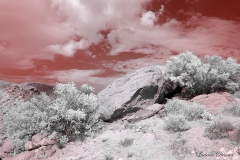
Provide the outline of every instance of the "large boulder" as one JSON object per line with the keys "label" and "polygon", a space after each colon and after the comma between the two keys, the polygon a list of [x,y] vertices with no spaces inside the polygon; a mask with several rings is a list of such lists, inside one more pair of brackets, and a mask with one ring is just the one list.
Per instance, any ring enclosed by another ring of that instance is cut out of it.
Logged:
{"label": "large boulder", "polygon": [[103,120],[108,121],[112,121],[118,118],[122,117],[128,113],[135,112],[142,108],[147,107],[155,103],[156,100],[159,96],[159,94],[165,81],[161,71],[162,67],[161,65],[154,65],[156,66],[145,67],[130,73],[116,80],[109,85],[103,90],[98,93],[98,97],[99,101],[102,106],[106,107],[106,113],[102,117]]}

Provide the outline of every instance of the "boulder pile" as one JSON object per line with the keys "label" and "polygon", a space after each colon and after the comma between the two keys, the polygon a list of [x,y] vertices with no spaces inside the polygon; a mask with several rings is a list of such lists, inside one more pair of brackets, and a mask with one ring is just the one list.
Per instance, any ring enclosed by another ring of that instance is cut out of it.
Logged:
{"label": "boulder pile", "polygon": [[12,142],[8,138],[4,140],[1,147],[0,148],[0,157],[5,159],[6,160],[17,160],[36,159],[45,159],[50,157],[55,153],[57,148],[58,148],[56,141],[49,138],[41,134],[37,134],[32,137],[32,140],[25,143],[25,151],[13,157],[9,157],[9,155],[8,155],[12,150]]}

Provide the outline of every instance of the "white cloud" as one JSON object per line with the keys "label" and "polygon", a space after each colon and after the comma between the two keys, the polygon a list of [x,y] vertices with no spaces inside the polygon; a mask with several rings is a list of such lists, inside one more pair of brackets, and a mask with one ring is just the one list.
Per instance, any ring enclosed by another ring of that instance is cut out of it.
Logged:
{"label": "white cloud", "polygon": [[[143,4],[150,0],[130,0],[126,1],[118,0],[106,0],[102,1],[90,0],[86,1],[82,0],[71,0],[67,1],[63,0],[52,0],[51,6],[58,9],[60,15],[64,17],[65,22],[71,24],[71,26],[75,31],[75,35],[80,36],[83,40],[87,41],[92,44],[97,44],[103,39],[103,35],[99,31],[110,29],[118,28],[120,26],[126,25],[126,29],[133,24],[137,24],[140,23],[139,13],[144,13]],[[76,50],[82,48],[76,47],[77,43],[71,43],[71,41],[64,44],[53,44],[48,47],[54,51],[64,55],[69,56],[73,55]]]}
{"label": "white cloud", "polygon": [[93,78],[95,74],[101,73],[104,71],[102,70],[84,70],[73,69],[69,70],[65,70],[49,72],[49,76],[46,76],[46,78],[49,78],[56,79],[60,82],[72,82],[76,81],[79,82],[83,82],[87,81],[91,79],[92,76]]}
{"label": "white cloud", "polygon": [[5,48],[1,46],[0,47],[0,51],[4,50]]}
{"label": "white cloud", "polygon": [[188,25],[193,27],[186,28],[186,26],[180,22],[174,19],[171,19],[167,22],[161,25],[155,23],[167,9],[162,5],[158,12],[146,11],[144,8],[144,3],[152,2],[149,0],[130,0],[126,1],[120,0],[106,0],[102,1],[90,0],[86,1],[82,0],[71,0],[67,1],[63,0],[52,0],[52,7],[56,7],[58,10],[60,15],[64,16],[64,22],[70,26],[71,26],[77,36],[81,37],[81,41],[88,41],[87,45],[78,46],[78,42],[71,40],[64,44],[54,44],[49,47],[54,51],[67,56],[72,56],[77,49],[85,49],[92,44],[98,44],[103,40],[105,35],[101,34],[101,30],[108,30],[107,40],[111,46],[110,52],[105,54],[115,55],[124,52],[142,52],[148,54],[153,54],[151,45],[155,45],[154,52],[159,48],[165,48],[172,51],[181,52],[189,50],[204,54],[211,52],[216,51],[213,46],[225,44],[231,41],[233,45],[237,46],[240,42],[235,39],[229,41],[225,43],[222,39],[228,39],[235,38],[235,36],[229,37],[229,33],[225,33],[229,28],[233,27],[235,32],[239,31],[239,25],[232,22],[218,19],[203,17],[197,14],[192,15],[193,18],[189,20]]}
{"label": "white cloud", "polygon": [[141,23],[144,25],[148,26],[152,26],[153,25],[155,20],[157,19],[154,12],[150,11],[147,12],[142,14]]}
{"label": "white cloud", "polygon": [[95,88],[95,93],[97,93],[104,88],[109,84],[124,74],[112,76],[105,78],[107,77],[97,77],[93,75],[97,74],[105,72],[104,71],[104,70],[97,69],[99,70],[84,70],[72,69],[70,70],[66,70],[49,72],[48,75],[48,76],[43,77],[46,79],[53,79],[60,83],[75,82],[77,86],[81,86],[83,84],[87,84]]}
{"label": "white cloud", "polygon": [[105,67],[110,68],[115,71],[119,72],[123,72],[128,73],[135,70],[145,67],[153,65],[161,64],[165,64],[166,62],[167,57],[169,57],[170,52],[164,49],[161,49],[153,55],[144,57],[141,58],[128,60],[109,63],[110,62],[104,62],[101,64]]}
{"label": "white cloud", "polygon": [[47,47],[47,50],[53,51],[53,52],[62,54],[66,56],[73,56],[76,51],[76,50],[80,49],[82,50],[88,48],[90,46],[90,42],[86,41],[88,40],[83,39],[78,42],[72,40],[67,43],[63,45],[59,44],[51,45]]}
{"label": "white cloud", "polygon": [[164,5],[161,5],[161,9],[160,7],[159,12],[158,14],[160,15],[163,14],[164,10]]}

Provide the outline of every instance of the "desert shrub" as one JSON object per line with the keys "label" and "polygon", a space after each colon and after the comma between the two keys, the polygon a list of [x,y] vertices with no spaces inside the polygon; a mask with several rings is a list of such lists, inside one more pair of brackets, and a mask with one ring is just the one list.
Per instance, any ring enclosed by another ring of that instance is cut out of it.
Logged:
{"label": "desert shrub", "polygon": [[239,118],[240,114],[240,105],[235,101],[231,103],[224,108],[224,112],[225,111],[228,113],[232,114],[234,116],[238,116]]}
{"label": "desert shrub", "polygon": [[86,84],[83,84],[80,88],[79,90],[84,93],[89,95],[90,94],[94,92],[94,88]]}
{"label": "desert shrub", "polygon": [[205,128],[204,132],[204,136],[209,138],[210,139],[219,139],[226,138],[228,136],[228,132],[233,130],[234,128],[232,124],[228,121],[224,121],[216,120],[214,121],[210,124],[210,125]]}
{"label": "desert shrub", "polygon": [[187,123],[187,122],[184,116],[182,115],[168,115],[165,119],[165,124],[164,128],[167,130],[177,132],[181,131],[185,131],[189,129],[190,127]]}
{"label": "desert shrub", "polygon": [[119,144],[122,146],[127,147],[132,145],[133,143],[133,139],[125,138],[122,142],[122,139]]}
{"label": "desert shrub", "polygon": [[233,137],[235,141],[239,144],[240,142],[240,126],[237,126],[236,131],[235,129]]}
{"label": "desert shrub", "polygon": [[186,101],[175,98],[167,102],[164,106],[165,110],[167,114],[184,114],[184,110],[185,110],[187,105],[188,105]]}
{"label": "desert shrub", "polygon": [[173,141],[169,146],[169,147],[172,151],[173,155],[175,155],[176,159],[185,159],[186,155],[189,154],[189,149],[186,145],[187,141],[188,140],[180,138],[178,139]]}
{"label": "desert shrub", "polygon": [[203,119],[208,120],[213,120],[213,118],[211,114],[210,112],[209,114],[209,112],[205,110],[203,114],[201,116]]}
{"label": "desert shrub", "polygon": [[133,153],[129,152],[128,151],[127,157],[133,157]]}
{"label": "desert shrub", "polygon": [[58,83],[53,90],[56,95],[56,99],[52,99],[43,93],[27,102],[19,104],[17,108],[12,108],[8,113],[4,115],[3,120],[3,126],[7,128],[6,136],[13,140],[14,149],[14,153],[18,153],[25,149],[20,145],[20,140],[22,144],[23,143],[30,139],[33,135],[40,132],[54,138],[58,137],[59,143],[63,146],[69,141],[70,141],[77,137],[81,137],[92,136],[96,134],[99,130],[103,124],[99,117],[102,113],[101,106],[98,104],[96,95],[92,94],[93,89],[84,85],[83,89],[78,90],[73,83],[62,84]]}
{"label": "desert shrub", "polygon": [[184,114],[186,117],[186,119],[190,121],[195,120],[202,118],[203,118],[202,115],[203,115],[205,111],[205,107],[199,104],[193,103],[192,104],[187,106]]}
{"label": "desert shrub", "polygon": [[236,92],[232,95],[236,98],[240,98],[240,91]]}
{"label": "desert shrub", "polygon": [[235,91],[239,90],[239,84],[240,66],[235,59],[229,58],[224,61],[222,57],[216,56],[205,56],[205,60],[203,61],[191,52],[186,51],[185,53],[181,53],[176,56],[172,56],[167,62],[165,75],[172,81],[177,84],[181,87],[185,88],[185,90],[194,95],[197,95],[205,93],[211,93],[216,91],[220,91],[227,90],[231,92],[235,92]]}
{"label": "desert shrub", "polygon": [[105,160],[113,160],[113,157],[109,156],[110,155],[105,155]]}
{"label": "desert shrub", "polygon": [[69,140],[67,136],[68,135],[63,135],[65,136],[61,136],[59,140],[59,146],[60,148],[64,148],[68,142]]}
{"label": "desert shrub", "polygon": [[175,98],[175,99],[172,100],[167,102],[164,106],[167,113],[168,114],[181,115],[185,116],[186,119],[190,121],[202,118],[202,114],[203,115],[205,111],[205,107],[199,104],[193,103],[189,103],[186,101]]}

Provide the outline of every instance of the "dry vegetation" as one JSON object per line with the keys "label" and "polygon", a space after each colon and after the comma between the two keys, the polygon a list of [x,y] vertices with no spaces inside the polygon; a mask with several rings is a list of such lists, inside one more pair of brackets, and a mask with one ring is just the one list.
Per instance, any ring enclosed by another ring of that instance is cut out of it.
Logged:
{"label": "dry vegetation", "polygon": [[[18,108],[13,108],[8,111],[3,110],[4,106],[1,106],[1,116],[3,116],[3,123],[1,127],[6,130],[2,137],[7,137],[13,140],[14,154],[24,151],[24,143],[28,140],[35,134],[40,132],[46,134],[53,139],[57,137],[62,147],[62,152],[66,151],[69,146],[68,142],[75,141],[75,148],[72,148],[72,152],[68,151],[65,155],[70,154],[77,155],[71,160],[90,159],[98,159],[113,160],[117,158],[128,159],[148,160],[171,159],[197,159],[218,158],[215,156],[200,156],[202,152],[209,153],[224,148],[227,153],[226,148],[236,148],[240,142],[240,106],[237,101],[231,104],[221,111],[216,115],[211,115],[205,107],[201,105],[192,103],[176,98],[170,100],[164,105],[167,116],[160,118],[156,116],[131,124],[125,121],[120,120],[110,124],[104,124],[99,118],[104,111],[97,102],[96,96],[92,94],[94,89],[90,86],[84,85],[78,90],[72,82],[67,84],[59,84],[55,87],[56,99],[52,99],[43,93],[27,102],[18,102]],[[216,56],[204,58],[207,63],[204,63],[190,52],[186,52],[170,59],[167,65],[169,71],[165,73],[170,79],[184,88],[194,96],[205,93],[210,93],[218,91],[229,91],[235,97],[239,98],[239,66],[234,59],[229,58],[225,61]],[[58,158],[53,156],[49,160]],[[236,157],[238,152],[233,151]],[[232,137],[230,137],[230,132],[233,132]],[[84,148],[89,152],[83,152]],[[105,126],[105,130],[101,127]]]}

